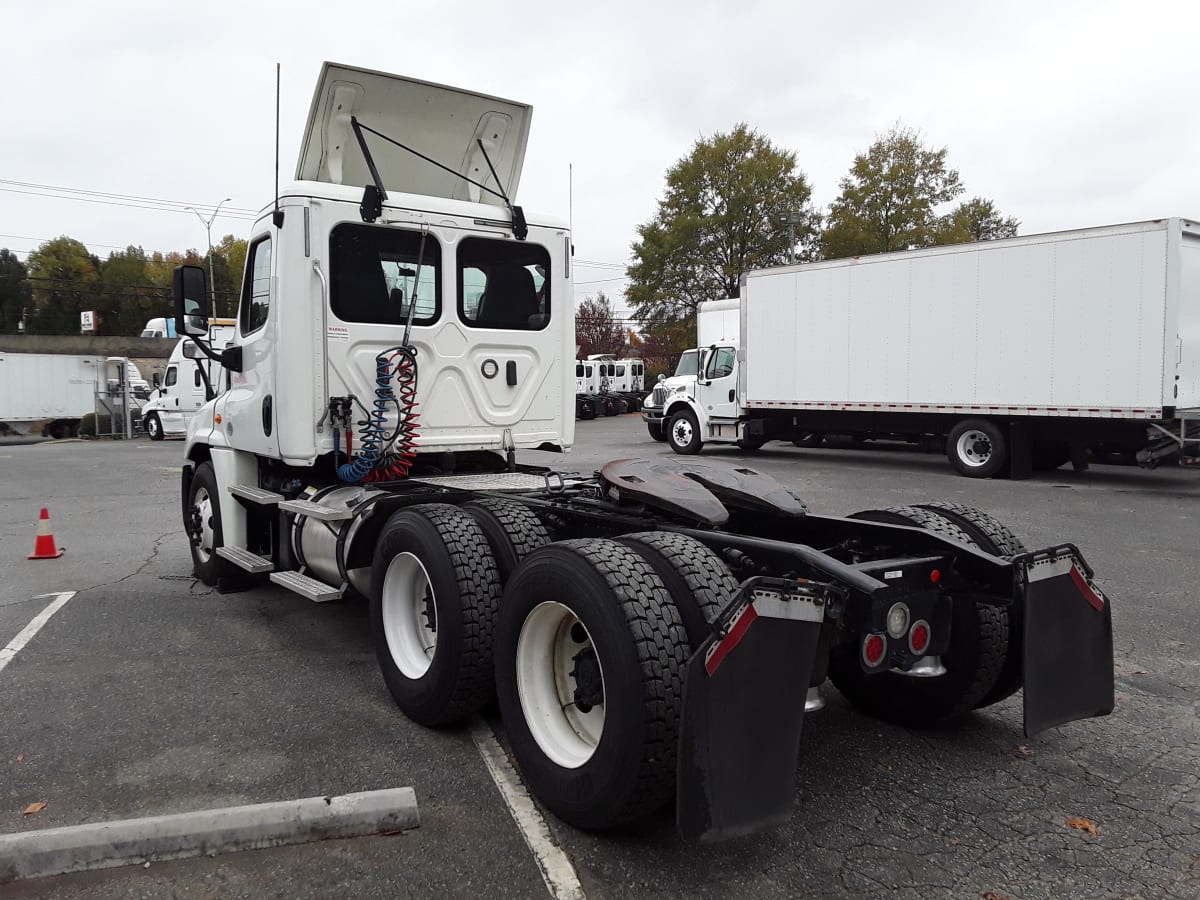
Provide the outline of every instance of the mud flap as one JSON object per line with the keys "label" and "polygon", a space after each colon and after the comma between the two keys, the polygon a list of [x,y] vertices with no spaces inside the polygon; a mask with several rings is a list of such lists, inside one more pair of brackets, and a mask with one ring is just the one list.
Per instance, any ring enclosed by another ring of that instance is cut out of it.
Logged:
{"label": "mud flap", "polygon": [[827,602],[819,590],[788,588],[774,590],[761,586],[767,579],[753,579],[742,587],[737,601],[720,634],[712,636],[693,654],[687,667],[677,773],[677,827],[684,839],[714,841],[748,834],[789,820],[793,808],[800,736],[806,697]]}
{"label": "mud flap", "polygon": [[1111,611],[1109,600],[1091,581],[1092,571],[1075,546],[1065,545],[1016,557],[1012,560],[1020,575],[1025,597],[1024,646],[1024,728],[1028,737],[1051,727],[1079,719],[1107,715],[1114,709],[1114,677]]}

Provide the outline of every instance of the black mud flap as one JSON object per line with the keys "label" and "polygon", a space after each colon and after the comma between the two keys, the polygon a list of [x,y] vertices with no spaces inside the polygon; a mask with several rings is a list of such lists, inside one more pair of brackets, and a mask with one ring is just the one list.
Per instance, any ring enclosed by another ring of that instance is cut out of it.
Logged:
{"label": "black mud flap", "polygon": [[744,835],[788,821],[793,809],[799,744],[806,697],[827,601],[818,587],[773,589],[763,586],[767,579],[752,579],[741,587],[732,615],[723,616],[722,636],[711,636],[690,658],[686,678],[677,775],[677,826],[683,838],[708,842]]}
{"label": "black mud flap", "polygon": [[1092,571],[1076,547],[1069,544],[1018,556],[1012,559],[1023,585],[1025,600],[1024,645],[1024,728],[1027,736],[1076,719],[1107,715],[1114,709],[1114,674],[1111,612],[1109,600],[1091,581]]}

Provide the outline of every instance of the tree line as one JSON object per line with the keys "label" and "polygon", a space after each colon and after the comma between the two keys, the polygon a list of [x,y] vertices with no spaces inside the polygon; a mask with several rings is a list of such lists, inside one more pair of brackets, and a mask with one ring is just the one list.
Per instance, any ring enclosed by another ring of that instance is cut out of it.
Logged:
{"label": "tree line", "polygon": [[730,131],[697,140],[690,153],[667,170],[665,191],[652,218],[638,227],[627,275],[626,301],[643,325],[644,356],[663,359],[695,342],[695,313],[699,302],[738,296],[741,276],[746,271],[799,262],[832,259],[1015,236],[1020,222],[1001,213],[991,200],[978,196],[960,200],[966,192],[958,172],[948,165],[948,149],[927,146],[920,131],[897,124],[857,155],[839,185],[840,193],[824,212],[815,206],[807,176],[798,168],[796,153],[780,148],[744,123]]}
{"label": "tree line", "polygon": [[[0,333],[70,334],[79,332],[81,311],[96,312],[96,333],[107,335],[138,335],[148,319],[172,315],[172,280],[175,267],[186,263],[210,268],[209,256],[196,250],[147,253],[138,245],[110,253],[105,260],[90,252],[83,243],[66,235],[43,242],[24,261],[7,249],[0,249]],[[234,314],[246,255],[246,241],[227,234],[212,250],[211,263],[218,315]]]}

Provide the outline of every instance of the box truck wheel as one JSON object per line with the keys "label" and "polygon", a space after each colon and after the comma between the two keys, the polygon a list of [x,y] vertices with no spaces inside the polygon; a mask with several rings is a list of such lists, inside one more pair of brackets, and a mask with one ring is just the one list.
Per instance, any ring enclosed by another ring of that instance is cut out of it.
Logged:
{"label": "box truck wheel", "polygon": [[464,504],[462,509],[470,514],[481,527],[495,558],[501,583],[505,584],[520,561],[537,549],[551,542],[545,526],[529,507],[517,502],[500,498],[485,498]]}
{"label": "box truck wheel", "polygon": [[819,433],[812,432],[805,433],[792,441],[793,445],[800,448],[810,448],[820,446],[824,441],[824,435]]}
{"label": "box truck wheel", "polygon": [[702,445],[698,423],[694,414],[688,409],[684,408],[675,413],[671,418],[667,427],[667,439],[669,444],[674,451],[681,454],[689,455],[698,453]]}
{"label": "box truck wheel", "polygon": [[[1004,666],[1008,646],[1009,624],[1006,609],[961,598],[952,603],[950,644],[940,659],[945,673],[931,677],[915,677],[894,672],[867,675],[860,662],[860,648],[858,640],[836,648],[831,655],[829,677],[837,688],[853,705],[870,715],[907,727],[924,727],[961,716],[978,706],[996,684]],[[949,520],[929,510],[915,507],[895,507],[856,513],[851,518],[921,527],[966,544],[973,543],[968,533]]]}
{"label": "box truck wheel", "polygon": [[497,627],[496,676],[497,695],[505,727],[521,774],[539,800],[558,817],[581,829],[605,829],[635,820],[660,809],[674,794],[678,732],[686,662],[689,650],[687,634],[665,585],[646,561],[633,550],[609,540],[582,539],[553,543],[534,552],[520,564],[506,588]]}
{"label": "box truck wheel", "polygon": [[422,504],[394,513],[385,524],[376,545],[371,574],[371,630],[383,678],[395,702],[408,717],[424,725],[435,726],[459,720],[478,711],[493,695],[493,633],[501,589],[495,561],[482,529],[470,514],[448,504]]}
{"label": "box truck wheel", "polygon": [[214,586],[220,577],[231,573],[230,564],[216,554],[216,549],[223,545],[218,488],[212,462],[204,462],[196,467],[190,488],[185,521],[185,529],[189,536],[194,575],[207,585]]}
{"label": "box truck wheel", "polygon": [[959,422],[951,431],[947,441],[947,455],[951,463],[958,472],[969,477],[987,478],[999,474],[1007,462],[1008,452],[1007,442],[1001,429],[990,421],[979,419],[970,419]]}
{"label": "box truck wheel", "polygon": [[[1008,559],[1025,552],[1027,548],[1012,530],[986,512],[949,501],[936,501],[918,505],[953,521],[967,533],[975,545],[986,552]],[[974,707],[981,708],[1003,700],[1020,689],[1023,683],[1024,599],[1019,597],[1008,608],[1009,639],[1007,645],[1004,664],[995,684]]]}
{"label": "box truck wheel", "polygon": [[665,442],[667,439],[662,422],[647,422],[647,429],[650,436],[654,440],[658,442]]}
{"label": "box truck wheel", "polygon": [[738,583],[724,562],[704,544],[689,536],[668,532],[644,532],[625,535],[617,539],[619,543],[629,546],[651,565],[668,590],[684,624],[692,650],[697,649],[712,632],[710,624],[738,588]]}
{"label": "box truck wheel", "polygon": [[737,440],[737,445],[740,449],[748,451],[756,451],[762,448],[768,440],[762,435],[745,435]]}
{"label": "box truck wheel", "polygon": [[144,427],[147,434],[151,440],[160,441],[164,439],[164,435],[161,423],[159,417],[156,413],[151,413],[144,418]]}

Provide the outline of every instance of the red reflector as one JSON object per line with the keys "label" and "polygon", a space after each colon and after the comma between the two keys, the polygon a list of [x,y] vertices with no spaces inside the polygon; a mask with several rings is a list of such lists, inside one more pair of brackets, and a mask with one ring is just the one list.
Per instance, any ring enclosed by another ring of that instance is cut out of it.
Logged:
{"label": "red reflector", "polygon": [[931,583],[935,584],[939,583],[941,579],[941,573],[939,569],[935,569],[930,572],[929,576]]}
{"label": "red reflector", "polygon": [[930,630],[928,625],[922,621],[917,621],[913,626],[910,632],[909,641],[911,651],[917,655],[922,655],[929,645],[930,635]]}
{"label": "red reflector", "polygon": [[871,634],[865,639],[863,647],[863,653],[864,659],[869,666],[876,666],[882,661],[886,648],[886,644],[882,636],[877,634]]}

